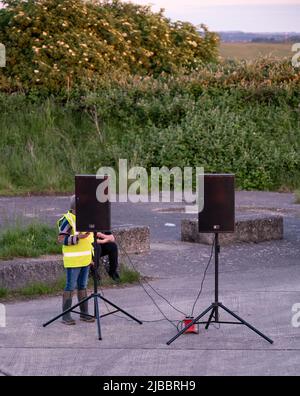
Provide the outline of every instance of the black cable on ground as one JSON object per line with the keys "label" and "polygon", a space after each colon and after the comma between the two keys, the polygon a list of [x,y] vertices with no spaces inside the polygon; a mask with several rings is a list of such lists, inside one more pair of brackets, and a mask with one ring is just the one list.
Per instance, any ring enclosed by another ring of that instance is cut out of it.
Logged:
{"label": "black cable on ground", "polygon": [[[164,318],[160,319],[154,320],[147,320],[139,319],[144,323],[153,323],[157,322],[166,321],[166,320],[172,322],[178,322],[178,320],[171,320]],[[111,313],[116,317],[124,319],[128,321],[134,321],[134,320],[125,316],[122,316],[115,313]],[[104,303],[108,312],[111,312],[109,307],[107,303],[104,300]],[[102,286],[99,286],[102,296],[105,297],[103,290],[101,287]]]}
{"label": "black cable on ground", "polygon": [[[139,319],[144,323],[152,323],[156,322],[165,321],[165,320],[172,324],[176,329],[178,327],[172,322],[178,322],[178,320],[170,320],[164,313],[157,304],[154,299],[147,291],[144,287],[143,287],[144,290],[149,297],[152,301],[153,303],[162,315],[163,315],[164,319],[155,320],[149,321],[151,320],[147,320]],[[125,319],[129,321],[133,321],[133,319],[128,318],[124,316],[118,315],[115,313],[112,314],[115,315],[117,317]],[[104,302],[107,310],[109,312],[111,312],[106,302]],[[103,296],[104,296],[104,294],[103,289],[99,286],[100,289]],[[139,282],[140,284],[142,283],[140,282]]]}
{"label": "black cable on ground", "polygon": [[[159,297],[166,301],[168,305],[178,312],[185,316],[186,316],[186,313],[177,308],[168,300],[153,287],[147,280],[148,279],[144,279],[144,281]],[[125,254],[134,270],[137,272],[138,272],[130,257],[120,242],[119,240],[118,243],[118,244],[122,250]],[[142,284],[139,279],[139,282],[144,288],[143,282]]]}
{"label": "black cable on ground", "polygon": [[[152,320],[141,320],[142,322],[149,323],[153,323],[163,321],[167,321],[179,331],[179,327],[181,324],[181,329],[183,324],[183,320],[170,320],[160,308],[151,294],[148,292],[143,283],[139,278],[138,280],[139,284],[155,306],[159,311],[163,317],[162,319]],[[199,292],[193,305],[191,316],[193,316],[194,311],[196,304],[200,297],[202,292],[203,286],[206,276],[208,269],[210,265],[213,253],[213,249],[215,244],[215,239],[212,245],[211,254],[207,265],[205,269]],[[168,300],[162,295],[144,278],[145,285],[146,284],[161,298],[172,308],[176,311],[187,317],[187,314],[177,308]],[[116,241],[125,255],[129,261],[133,269],[138,272],[129,255],[123,247],[120,241]],[[118,315],[114,313],[115,316],[131,321],[132,319],[127,318],[123,316]],[[109,308],[105,302],[106,309],[110,312]],[[100,286],[101,293],[104,295],[103,289]],[[177,325],[173,324],[177,321]]]}

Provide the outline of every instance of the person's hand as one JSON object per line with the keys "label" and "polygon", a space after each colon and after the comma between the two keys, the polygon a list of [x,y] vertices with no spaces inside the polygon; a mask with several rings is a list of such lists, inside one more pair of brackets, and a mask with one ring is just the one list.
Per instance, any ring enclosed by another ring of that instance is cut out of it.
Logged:
{"label": "person's hand", "polygon": [[110,242],[114,242],[115,240],[114,236],[112,235],[107,235],[103,233],[99,232],[97,234],[97,243],[102,244],[104,244]]}
{"label": "person's hand", "polygon": [[89,232],[84,232],[86,233],[79,233],[78,236],[79,239],[83,239],[87,238],[90,234]]}

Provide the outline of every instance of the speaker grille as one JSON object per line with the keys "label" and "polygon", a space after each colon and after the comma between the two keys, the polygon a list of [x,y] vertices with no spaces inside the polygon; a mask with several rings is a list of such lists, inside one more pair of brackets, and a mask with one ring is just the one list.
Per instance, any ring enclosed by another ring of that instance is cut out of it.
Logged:
{"label": "speaker grille", "polygon": [[111,228],[111,206],[109,201],[105,202],[99,202],[96,195],[97,190],[100,184],[109,179],[108,176],[101,176],[101,177],[93,175],[75,175],[76,215],[76,227],[77,231],[88,232],[110,232]]}
{"label": "speaker grille", "polygon": [[198,226],[199,232],[206,233],[229,233],[234,232],[235,228],[235,176],[232,174],[204,174],[204,208],[198,215]]}

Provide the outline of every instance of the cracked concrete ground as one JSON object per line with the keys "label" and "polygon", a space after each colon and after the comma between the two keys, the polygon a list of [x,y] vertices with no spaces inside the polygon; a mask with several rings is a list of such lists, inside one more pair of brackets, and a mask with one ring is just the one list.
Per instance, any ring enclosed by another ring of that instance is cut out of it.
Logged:
{"label": "cracked concrete ground", "polygon": [[[227,306],[274,340],[273,346],[244,326],[223,325],[219,328],[212,326],[207,331],[201,326],[199,334],[184,335],[167,347],[166,342],[177,332],[172,323],[165,320],[139,285],[123,288],[111,288],[104,291],[106,297],[143,321],[143,326],[127,319],[120,313],[101,319],[103,341],[97,341],[96,325],[78,322],[76,326],[67,327],[57,322],[44,329],[41,324],[56,314],[60,308],[60,298],[52,297],[6,304],[7,326],[0,329],[0,375],[130,375],[300,375],[300,327],[292,327],[292,306],[300,301],[300,275],[299,264],[300,242],[300,205],[295,205],[293,194],[250,192],[237,192],[237,205],[239,210],[252,210],[270,213],[279,212],[284,216],[285,230],[285,240],[253,244],[242,243],[221,248],[220,265],[220,300]],[[144,274],[152,277],[151,285],[177,308],[185,314],[191,314],[192,306],[199,289],[204,270],[212,248],[208,246],[180,242],[180,219],[188,216],[178,210],[160,212],[156,209],[177,208],[180,204],[153,204],[115,204],[113,210],[113,225],[129,224],[150,225],[152,240],[151,251],[146,254],[132,257],[133,264]],[[68,197],[0,198],[1,227],[5,227],[11,218],[29,221],[36,217],[53,224],[67,206]],[[214,272],[211,264],[208,272],[202,295],[195,308],[194,315],[198,314],[213,301]],[[145,285],[169,319],[176,324],[184,315],[172,308]],[[101,313],[106,313],[109,307],[100,302]],[[223,320],[229,317],[222,313]],[[175,226],[166,226],[169,222]]]}

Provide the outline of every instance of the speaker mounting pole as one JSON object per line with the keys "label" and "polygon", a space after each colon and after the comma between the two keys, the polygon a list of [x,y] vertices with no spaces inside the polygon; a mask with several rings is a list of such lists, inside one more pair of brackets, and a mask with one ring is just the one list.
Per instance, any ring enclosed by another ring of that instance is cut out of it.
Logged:
{"label": "speaker mounting pole", "polygon": [[215,248],[215,312],[215,319],[218,320],[219,320],[219,311],[218,307],[219,293],[219,256],[220,250],[219,239],[219,235],[217,232],[215,235],[215,242],[214,240]]}

